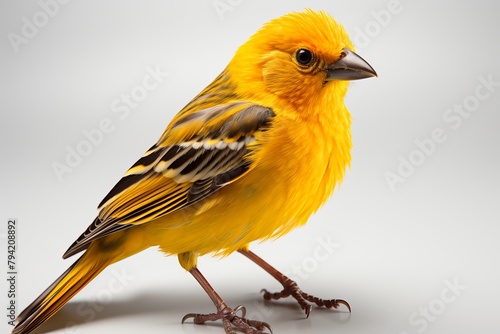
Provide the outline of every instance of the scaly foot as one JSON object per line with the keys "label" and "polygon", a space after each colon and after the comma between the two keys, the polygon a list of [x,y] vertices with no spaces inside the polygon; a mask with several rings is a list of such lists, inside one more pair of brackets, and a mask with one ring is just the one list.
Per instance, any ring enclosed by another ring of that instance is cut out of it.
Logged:
{"label": "scaly foot", "polygon": [[327,300],[318,298],[302,291],[298,286],[296,282],[288,278],[283,282],[284,289],[280,292],[272,293],[264,289],[261,291],[264,292],[264,299],[269,300],[273,299],[275,300],[291,296],[296,299],[301,308],[305,311],[306,316],[309,317],[312,307],[311,303],[313,303],[320,307],[338,309],[340,305],[345,305],[351,313],[351,308],[348,302],[344,300],[340,299],[333,299]]}
{"label": "scaly foot", "polygon": [[[246,308],[240,305],[234,309],[234,310],[222,303],[218,308],[219,308],[217,313],[203,314],[190,313],[185,315],[182,320],[182,323],[189,318],[193,318],[193,322],[197,324],[203,324],[207,321],[213,321],[222,320],[226,334],[235,334],[234,329],[242,332],[246,334],[265,334],[266,328],[272,334],[271,326],[268,323],[244,318],[246,314]],[[239,311],[243,312],[242,313],[241,317],[236,314]]]}

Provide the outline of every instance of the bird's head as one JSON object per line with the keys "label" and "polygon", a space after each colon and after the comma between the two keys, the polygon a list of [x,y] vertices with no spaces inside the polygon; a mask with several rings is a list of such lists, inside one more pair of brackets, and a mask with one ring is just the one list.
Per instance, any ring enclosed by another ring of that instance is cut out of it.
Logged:
{"label": "bird's head", "polygon": [[[347,81],[376,76],[376,73],[370,65],[354,52],[354,48],[343,26],[338,23],[328,14],[321,11],[317,12],[308,9],[303,12],[294,12],[275,19],[267,23],[239,48],[229,66],[228,70],[237,83],[242,83],[238,89],[243,95],[247,94],[251,96],[256,94],[272,96],[282,101],[286,101],[298,107],[327,95],[335,95],[343,97],[347,87]],[[332,90],[337,90],[339,94],[332,94]]]}

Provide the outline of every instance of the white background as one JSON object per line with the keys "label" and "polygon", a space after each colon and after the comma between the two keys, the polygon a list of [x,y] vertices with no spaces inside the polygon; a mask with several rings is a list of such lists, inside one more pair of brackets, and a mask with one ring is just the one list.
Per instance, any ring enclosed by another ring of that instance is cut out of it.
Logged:
{"label": "white background", "polygon": [[[275,333],[499,333],[500,177],[500,86],[493,87],[491,95],[480,100],[474,96],[481,77],[500,83],[499,8],[494,1],[400,1],[398,7],[391,1],[228,1],[115,1],[74,1],[60,5],[57,11],[26,43],[14,48],[8,37],[11,32],[22,36],[23,18],[31,22],[42,9],[37,1],[4,1],[0,4],[1,106],[0,138],[1,168],[1,219],[6,223],[8,218],[18,218],[18,308],[24,308],[75,260],[61,261],[61,255],[96,216],[96,206],[131,164],[154,143],[172,117],[222,70],[236,49],[267,20],[306,7],[325,10],[343,23],[361,54],[379,72],[379,78],[352,83],[346,101],[353,116],[353,162],[345,181],[329,202],[305,226],[276,241],[253,245],[253,250],[280,269],[299,279],[303,290],[319,296],[349,300],[353,313],[314,309],[308,320],[291,300],[263,303],[259,289],[279,290],[279,284],[252,263],[236,253],[224,259],[201,258],[199,267],[230,306],[246,305],[249,316],[270,322]],[[179,323],[187,312],[213,312],[213,305],[194,279],[179,267],[177,260],[151,249],[108,268],[36,333],[222,333],[221,325],[199,326]],[[94,129],[108,117],[114,127],[81,163],[59,180],[52,167],[55,161],[64,163],[67,146],[74,148],[86,138],[81,131]],[[112,109],[112,104],[141,84],[149,68],[159,67],[169,75],[122,119]],[[428,155],[420,154],[416,141],[426,141],[438,127],[445,137]],[[387,172],[398,174],[402,158],[419,164],[391,188],[386,179]],[[466,103],[471,113],[465,118],[449,113],[449,108]],[[335,244],[330,253],[319,247],[329,240]],[[225,3],[232,9],[219,13],[214,5]],[[6,234],[2,227],[2,256],[5,260]],[[4,332],[11,330],[2,315]],[[6,304],[7,286],[0,292]],[[448,284],[458,284],[458,288],[450,291]]]}

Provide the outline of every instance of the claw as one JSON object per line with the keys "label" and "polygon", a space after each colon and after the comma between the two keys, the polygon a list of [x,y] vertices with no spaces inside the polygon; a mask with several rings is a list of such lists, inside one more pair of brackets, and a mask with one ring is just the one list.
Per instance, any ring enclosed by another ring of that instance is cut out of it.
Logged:
{"label": "claw", "polygon": [[266,328],[268,331],[269,329],[270,334],[274,334],[273,333],[271,326],[266,322],[262,322],[262,326]]}
{"label": "claw", "polygon": [[182,317],[181,324],[184,324],[185,321],[190,318],[195,318],[196,314],[194,313],[190,313],[186,314],[183,318]]}
{"label": "claw", "polygon": [[310,304],[306,306],[305,310],[306,318],[309,318],[310,312],[311,314],[312,306]]}
{"label": "claw", "polygon": [[239,311],[241,310],[242,316],[241,314],[241,318],[245,318],[246,314],[246,308],[242,305],[238,305],[233,311],[234,315],[235,314]]}
{"label": "claw", "polygon": [[182,324],[188,319],[193,317],[193,322],[196,324],[203,324],[207,321],[212,321],[218,319],[219,315],[215,313],[206,314],[202,316],[201,314],[191,313],[189,313],[184,316],[181,321],[181,325]]}
{"label": "claw", "polygon": [[351,308],[348,302],[344,300],[340,299],[338,299],[336,300],[337,306],[336,308],[335,306],[336,310],[339,306],[338,304],[342,304],[342,305],[346,306],[350,314],[351,312]]}

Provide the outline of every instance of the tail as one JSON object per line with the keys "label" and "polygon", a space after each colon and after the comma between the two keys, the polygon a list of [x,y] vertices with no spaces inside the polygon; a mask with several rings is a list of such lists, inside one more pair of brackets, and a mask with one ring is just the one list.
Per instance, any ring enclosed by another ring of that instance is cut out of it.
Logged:
{"label": "tail", "polygon": [[90,256],[90,250],[89,250],[73,264],[32,303],[23,311],[19,315],[16,321],[17,323],[11,334],[26,334],[31,332],[52,316],[61,308],[77,293],[102,271],[111,261],[105,259],[99,260],[98,256]]}

